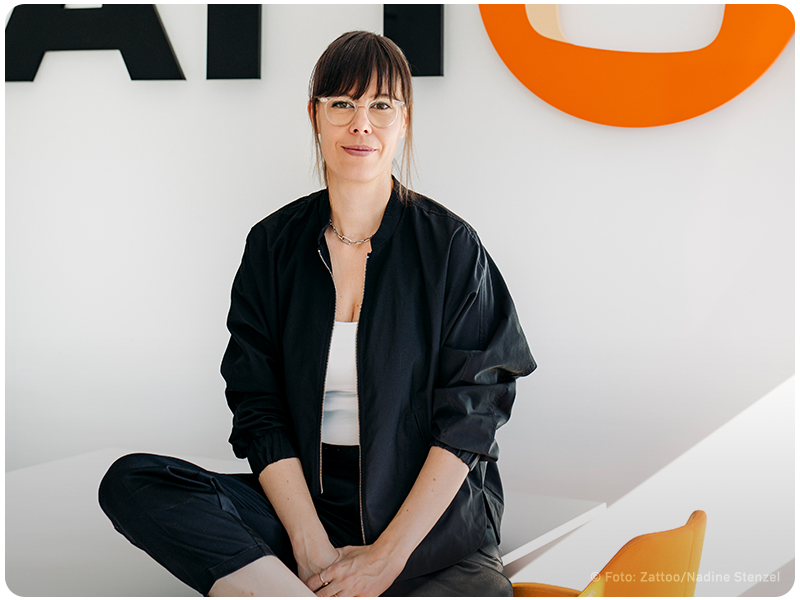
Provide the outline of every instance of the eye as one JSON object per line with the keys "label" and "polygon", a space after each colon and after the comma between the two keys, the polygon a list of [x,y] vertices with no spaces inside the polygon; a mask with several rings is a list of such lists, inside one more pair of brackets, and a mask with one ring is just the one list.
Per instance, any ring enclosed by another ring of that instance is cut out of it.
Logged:
{"label": "eye", "polygon": [[389,101],[383,100],[378,100],[372,104],[370,108],[380,110],[378,111],[391,110],[393,107]]}
{"label": "eye", "polygon": [[352,109],[354,106],[352,102],[346,99],[340,99],[336,99],[332,100],[329,104],[331,108],[339,110],[345,110]]}

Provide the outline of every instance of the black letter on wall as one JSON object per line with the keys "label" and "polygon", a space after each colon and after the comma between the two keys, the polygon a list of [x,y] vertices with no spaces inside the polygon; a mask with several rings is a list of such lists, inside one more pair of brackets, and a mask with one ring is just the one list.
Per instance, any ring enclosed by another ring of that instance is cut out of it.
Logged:
{"label": "black letter on wall", "polygon": [[396,43],[403,51],[411,66],[412,76],[443,76],[443,5],[437,4],[384,4],[384,35]]}
{"label": "black letter on wall", "polygon": [[261,55],[261,4],[209,4],[207,8],[207,79],[260,79],[261,71],[260,61]]}
{"label": "black letter on wall", "polygon": [[184,77],[154,5],[106,4],[102,8],[80,9],[67,9],[60,5],[22,5],[15,7],[6,27],[6,81],[33,81],[45,52],[56,50],[119,50],[132,80],[182,80]]}

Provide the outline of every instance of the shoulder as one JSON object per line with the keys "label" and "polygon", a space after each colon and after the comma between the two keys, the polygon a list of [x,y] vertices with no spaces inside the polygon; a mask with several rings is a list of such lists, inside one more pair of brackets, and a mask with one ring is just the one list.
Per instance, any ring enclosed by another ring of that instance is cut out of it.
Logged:
{"label": "shoulder", "polygon": [[480,246],[481,242],[475,229],[465,220],[438,202],[416,192],[409,192],[406,204],[406,209],[411,222],[419,228],[431,229],[437,237],[445,237],[453,243]]}
{"label": "shoulder", "polygon": [[307,229],[312,221],[309,217],[315,214],[318,210],[319,203],[326,190],[320,190],[298,199],[280,208],[257,223],[252,227],[248,236],[248,241],[261,242],[268,240],[275,242],[286,236],[296,236],[299,231]]}

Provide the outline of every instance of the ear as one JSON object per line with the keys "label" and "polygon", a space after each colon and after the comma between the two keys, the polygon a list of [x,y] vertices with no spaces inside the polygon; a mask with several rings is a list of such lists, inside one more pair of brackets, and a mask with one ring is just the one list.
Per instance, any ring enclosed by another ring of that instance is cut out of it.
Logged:
{"label": "ear", "polygon": [[318,129],[316,121],[314,117],[314,107],[315,99],[310,99],[307,105],[307,111],[312,124],[313,129],[315,133],[318,133]]}
{"label": "ear", "polygon": [[402,127],[400,135],[400,139],[404,138],[406,134],[408,125],[408,109],[403,105],[402,114],[403,120]]}

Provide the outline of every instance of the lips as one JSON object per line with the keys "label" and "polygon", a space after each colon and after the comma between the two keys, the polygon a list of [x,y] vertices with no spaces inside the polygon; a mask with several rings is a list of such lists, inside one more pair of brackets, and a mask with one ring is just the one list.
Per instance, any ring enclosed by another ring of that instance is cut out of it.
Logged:
{"label": "lips", "polygon": [[369,146],[359,145],[351,145],[347,146],[342,146],[342,149],[350,155],[354,156],[363,157],[370,155],[377,150]]}

